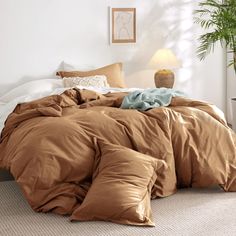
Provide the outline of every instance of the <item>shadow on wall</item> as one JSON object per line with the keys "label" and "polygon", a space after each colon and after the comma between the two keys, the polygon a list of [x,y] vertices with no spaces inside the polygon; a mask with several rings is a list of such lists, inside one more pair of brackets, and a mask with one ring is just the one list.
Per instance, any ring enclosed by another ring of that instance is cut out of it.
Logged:
{"label": "shadow on wall", "polygon": [[[124,56],[126,77],[127,84],[132,87],[137,83],[142,87],[154,87],[153,76],[155,71],[149,68],[148,64],[151,58],[156,51],[161,48],[171,48],[182,62],[182,68],[176,72],[176,83],[174,87],[183,89],[184,87],[185,92],[193,90],[191,81],[193,73],[192,72],[194,64],[193,60],[196,46],[194,36],[195,34],[193,26],[193,17],[192,13],[194,8],[194,2],[189,0],[181,1],[173,1],[168,0],[164,1],[152,1],[151,5],[149,0],[149,5],[140,0],[138,4],[138,20],[137,25],[138,29],[137,32],[138,34],[136,46],[125,46]],[[127,56],[127,50],[131,54]]]}

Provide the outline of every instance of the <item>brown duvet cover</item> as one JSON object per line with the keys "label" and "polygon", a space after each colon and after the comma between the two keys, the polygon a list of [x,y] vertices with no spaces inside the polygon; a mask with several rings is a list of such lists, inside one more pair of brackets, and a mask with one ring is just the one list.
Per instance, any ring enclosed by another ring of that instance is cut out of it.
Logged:
{"label": "brown duvet cover", "polygon": [[142,112],[135,110],[124,110],[119,108],[125,93],[115,93],[103,95],[87,90],[66,90],[62,95],[54,95],[32,102],[18,105],[8,118],[1,136],[0,151],[0,167],[9,169],[21,187],[31,207],[36,211],[46,212],[50,211],[62,214],[72,214],[83,201],[90,187],[97,165],[96,157],[98,148],[97,139],[118,146],[128,148],[162,161],[166,162],[166,168],[156,169],[155,183],[151,190],[152,198],[168,196],[176,192],[176,188],[187,187],[204,187],[219,185],[226,191],[236,191],[236,151],[235,147],[236,137],[234,133],[227,125],[225,121],[219,114],[214,106],[201,102],[178,97],[173,98],[170,106],[157,108]]}

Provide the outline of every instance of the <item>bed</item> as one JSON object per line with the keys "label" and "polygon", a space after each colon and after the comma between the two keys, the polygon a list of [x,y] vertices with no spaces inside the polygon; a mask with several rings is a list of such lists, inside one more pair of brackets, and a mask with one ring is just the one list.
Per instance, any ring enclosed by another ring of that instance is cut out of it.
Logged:
{"label": "bed", "polygon": [[[82,234],[101,235],[155,235],[159,233],[163,235],[203,235],[211,231],[213,235],[235,232],[235,220],[236,162],[236,134],[228,127],[223,114],[216,106],[200,101],[192,100],[171,89],[158,89],[146,90],[134,88],[130,89],[124,88],[123,80],[119,83],[120,73],[113,72],[120,69],[120,63],[110,66],[107,74],[103,75],[107,69],[95,70],[91,76],[79,72],[80,77],[74,72],[58,72],[65,80],[45,80],[26,83],[1,97],[0,118],[1,137],[0,146],[0,168],[10,171],[15,180],[1,183],[1,193],[3,203],[1,209],[4,223],[1,229],[4,234],[14,235],[21,231],[25,236],[24,228],[18,228],[21,224],[39,234],[42,230],[46,230],[48,235],[55,235],[57,229],[62,234],[76,234],[77,230]],[[210,227],[219,219],[227,224]],[[26,222],[29,218],[38,223],[27,226]],[[4,216],[8,216],[18,224],[9,223]],[[63,228],[54,229],[53,224],[58,224]],[[69,82],[69,87],[65,87],[65,81]],[[44,213],[49,214],[37,214],[33,211]],[[89,82],[97,84],[91,87]],[[86,84],[77,85],[78,81]],[[54,213],[65,216],[60,216],[50,213]]]}

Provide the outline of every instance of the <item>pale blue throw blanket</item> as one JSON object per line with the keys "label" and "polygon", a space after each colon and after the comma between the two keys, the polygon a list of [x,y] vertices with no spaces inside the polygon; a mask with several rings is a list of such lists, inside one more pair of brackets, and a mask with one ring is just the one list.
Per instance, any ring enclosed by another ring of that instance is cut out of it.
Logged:
{"label": "pale blue throw blanket", "polygon": [[155,108],[163,106],[167,106],[171,103],[172,97],[181,96],[181,97],[185,97],[186,95],[182,92],[173,89],[165,88],[156,88],[152,89],[138,90],[130,93],[126,96],[125,96],[121,105],[121,108],[126,109],[135,109],[143,111],[153,108]]}

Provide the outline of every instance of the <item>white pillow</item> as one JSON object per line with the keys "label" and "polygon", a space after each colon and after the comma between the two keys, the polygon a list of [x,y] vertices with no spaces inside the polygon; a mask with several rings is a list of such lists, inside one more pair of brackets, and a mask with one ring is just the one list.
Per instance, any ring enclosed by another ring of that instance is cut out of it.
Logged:
{"label": "white pillow", "polygon": [[19,97],[26,95],[31,95],[37,93],[42,93],[48,91],[52,91],[57,88],[63,88],[63,84],[62,80],[54,79],[41,79],[43,80],[39,80],[31,81],[27,82],[11,90],[2,96],[0,98],[0,102],[6,103],[11,101],[16,98]]}
{"label": "white pillow", "polygon": [[91,87],[103,88],[104,87],[110,87],[107,81],[107,79],[105,75],[96,75],[96,76],[78,77],[63,77],[64,87],[74,87],[78,86]]}
{"label": "white pillow", "polygon": [[70,63],[63,61],[62,64],[62,70],[65,71],[72,71],[81,70],[79,71],[84,70],[93,70],[95,67],[88,65],[86,65],[82,64],[84,65],[79,64],[81,65],[73,63],[70,62]]}

